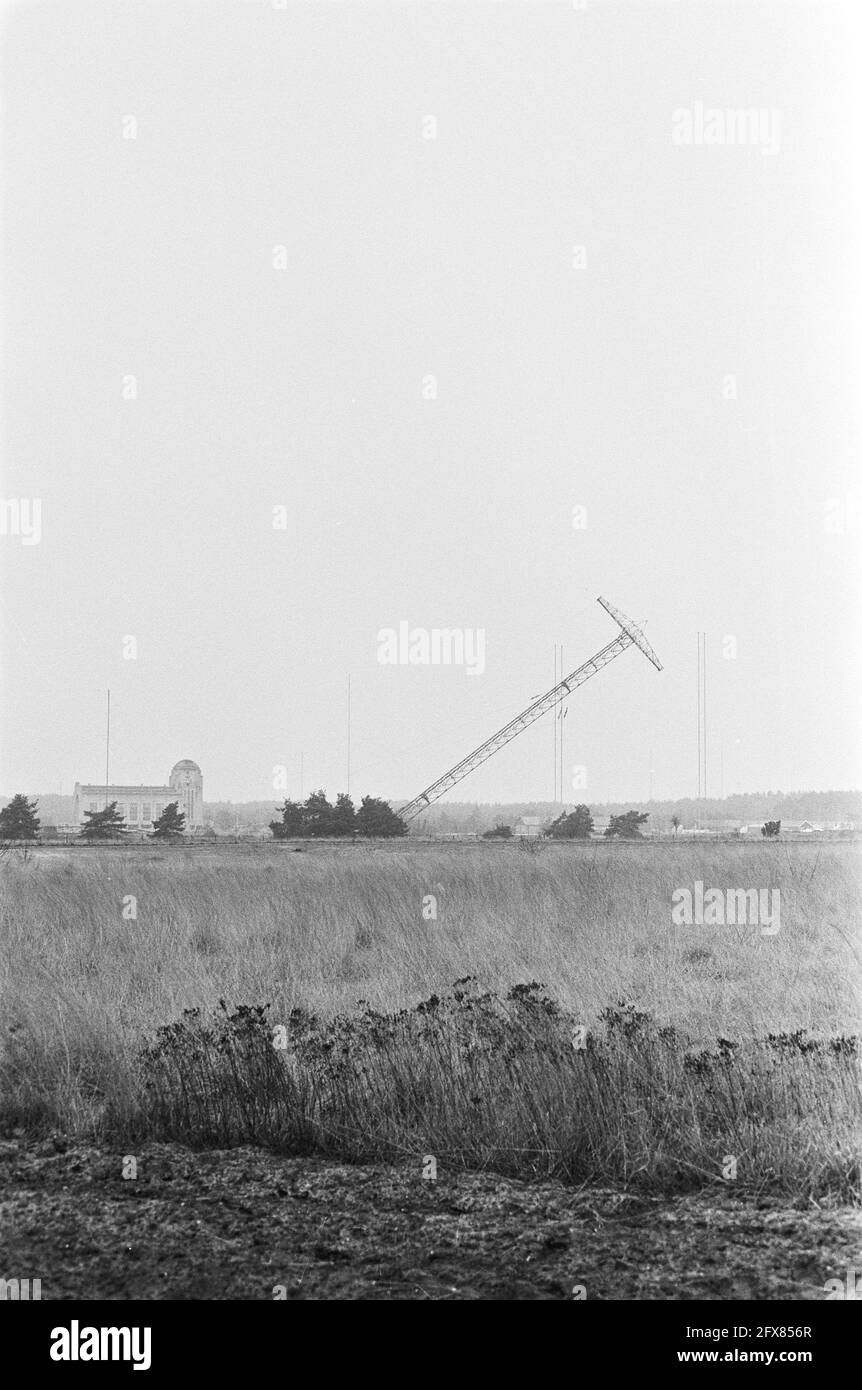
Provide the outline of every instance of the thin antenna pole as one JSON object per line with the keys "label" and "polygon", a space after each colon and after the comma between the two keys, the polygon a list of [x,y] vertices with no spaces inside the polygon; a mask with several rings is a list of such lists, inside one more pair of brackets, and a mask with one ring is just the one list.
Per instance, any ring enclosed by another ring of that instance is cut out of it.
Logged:
{"label": "thin antenna pole", "polygon": [[701,635],[698,631],[698,802],[701,798]]}
{"label": "thin antenna pole", "polygon": [[[553,802],[555,806],[557,802],[557,721],[555,716],[553,721],[554,731],[554,781]],[[557,682],[557,645],[555,642],[554,647],[554,685],[556,688]]]}
{"label": "thin antenna pole", "polygon": [[706,632],[703,636],[703,790],[704,800],[707,800],[707,649]]}
{"label": "thin antenna pole", "polygon": [[[564,701],[559,712],[560,730],[560,776],[559,781],[561,806],[563,806],[565,801],[563,786],[564,768],[563,748],[564,734],[564,717],[565,703]],[[560,650],[560,679],[562,680],[565,674],[563,648],[561,643]]]}
{"label": "thin antenna pole", "polygon": [[107,714],[106,737],[106,762],[105,785],[105,809],[107,809],[108,803],[109,773],[110,745],[110,688],[107,691]]}
{"label": "thin antenna pole", "polygon": [[350,772],[351,750],[351,676],[348,672],[347,689],[347,794],[349,797],[350,789]]}

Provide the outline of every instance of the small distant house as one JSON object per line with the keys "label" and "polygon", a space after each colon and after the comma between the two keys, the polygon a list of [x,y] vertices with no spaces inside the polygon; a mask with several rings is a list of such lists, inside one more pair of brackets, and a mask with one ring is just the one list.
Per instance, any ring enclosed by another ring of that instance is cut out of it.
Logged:
{"label": "small distant house", "polygon": [[543,835],[544,822],[543,818],[538,816],[522,816],[515,823],[513,827],[513,836],[521,838],[539,838]]}

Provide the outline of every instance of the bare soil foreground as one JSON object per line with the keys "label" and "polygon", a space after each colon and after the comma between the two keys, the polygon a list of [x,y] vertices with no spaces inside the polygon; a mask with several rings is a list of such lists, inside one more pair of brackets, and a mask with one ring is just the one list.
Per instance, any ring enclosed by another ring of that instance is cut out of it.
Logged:
{"label": "bare soil foreground", "polygon": [[319,1158],[288,1158],[255,1148],[197,1152],[174,1145],[150,1144],[139,1148],[136,1178],[122,1177],[123,1155],[53,1140],[34,1145],[20,1140],[0,1142],[0,1205],[4,1274],[42,1279],[42,1299],[503,1299],[824,1300],[824,1283],[862,1265],[862,1216],[857,1208],[797,1208],[779,1198],[743,1199],[722,1191],[670,1198],[501,1178],[493,1173],[457,1173],[424,1180],[418,1166],[346,1165]]}

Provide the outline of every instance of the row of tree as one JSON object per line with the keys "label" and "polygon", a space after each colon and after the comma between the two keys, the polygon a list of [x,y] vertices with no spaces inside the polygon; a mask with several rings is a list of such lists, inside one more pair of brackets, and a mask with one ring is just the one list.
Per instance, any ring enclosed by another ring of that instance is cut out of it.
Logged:
{"label": "row of tree", "polygon": [[[17,794],[0,812],[0,839],[19,840],[35,840],[39,831],[38,800],[30,800],[23,794]],[[101,840],[121,837],[128,828],[125,819],[117,809],[118,803],[114,800],[101,810],[84,812],[85,821],[80,831],[81,837],[88,840]],[[151,837],[158,840],[171,840],[181,835],[185,828],[185,814],[179,810],[178,801],[166,806],[163,812],[153,823]]]}
{"label": "row of tree", "polygon": [[[276,839],[303,837],[396,837],[408,834],[408,826],[383,799],[365,796],[357,810],[348,794],[340,793],[333,805],[328,801],[323,789],[312,793],[303,803],[286,800],[280,810],[282,818],[269,824]],[[17,794],[0,812],[0,840],[36,840],[40,826],[37,799],[29,800],[25,794]],[[86,840],[104,840],[122,837],[129,827],[114,800],[101,810],[87,811],[79,834]],[[162,813],[153,823],[151,838],[169,841],[184,834],[186,818],[176,801],[167,805]]]}
{"label": "row of tree", "polygon": [[303,803],[286,799],[280,810],[282,820],[269,822],[275,839],[308,838],[398,837],[408,834],[408,826],[392,809],[389,803],[381,799],[365,796],[357,810],[348,793],[339,793],[334,804],[327,800],[325,791],[321,789],[310,794]]}
{"label": "row of tree", "polygon": [[[582,804],[569,813],[562,813],[544,829],[543,835],[549,838],[565,840],[590,838],[594,831],[594,821],[589,807]],[[604,837],[630,839],[641,837],[640,826],[648,820],[648,814],[633,810],[612,816],[603,833]],[[489,839],[496,838],[509,839],[513,833],[511,825],[500,824],[485,833],[482,838]]]}
{"label": "row of tree", "polygon": [[[129,828],[124,818],[117,808],[118,803],[114,800],[101,810],[84,812],[85,822],[80,831],[81,838],[92,841],[112,839],[122,836]],[[185,831],[186,814],[180,811],[178,801],[167,805],[160,816],[154,821],[150,837],[158,840],[169,841],[180,837]]]}
{"label": "row of tree", "polygon": [[[594,831],[594,823],[589,806],[579,805],[571,812],[562,814],[543,830],[543,836],[556,839],[589,839]],[[641,837],[640,826],[649,819],[649,814],[632,810],[609,817],[610,821],[602,834],[607,838],[632,839]],[[505,824],[499,824],[482,835],[484,839],[500,838],[507,839],[513,836],[512,826]],[[760,830],[763,838],[775,838],[780,835],[781,820],[767,820]],[[679,817],[673,816],[671,820],[675,835],[681,824]]]}
{"label": "row of tree", "polygon": [[[340,793],[332,805],[322,789],[312,793],[303,803],[287,800],[280,809],[282,820],[269,822],[275,839],[310,837],[396,837],[408,834],[408,826],[385,800],[364,796],[358,811],[347,793]],[[0,812],[0,840],[36,840],[39,829],[38,801],[18,793]],[[87,811],[80,835],[87,840],[113,839],[122,836],[129,827],[113,801],[100,811]],[[562,840],[590,838],[594,831],[594,821],[589,807],[582,804],[569,813],[560,814],[543,832],[545,837]],[[186,817],[176,801],[169,804],[154,822],[151,837],[158,840],[173,840],[184,833]],[[606,838],[640,839],[640,826],[648,820],[648,814],[632,810],[612,817],[603,833]],[[511,825],[499,824],[484,833],[483,838],[511,839],[513,833]],[[780,834],[781,820],[767,820],[760,831],[764,838],[775,838]],[[681,822],[675,815],[672,819],[675,832]]]}

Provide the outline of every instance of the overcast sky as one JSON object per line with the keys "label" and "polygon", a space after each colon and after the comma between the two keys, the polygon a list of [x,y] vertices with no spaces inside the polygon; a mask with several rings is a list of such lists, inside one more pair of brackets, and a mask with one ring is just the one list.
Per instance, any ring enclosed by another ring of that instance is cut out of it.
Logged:
{"label": "overcast sky", "polygon": [[[346,786],[346,687],[352,673],[352,793],[412,797],[553,683],[555,642],[572,670],[615,635],[598,594],[641,621],[665,668],[661,674],[630,649],[571,697],[564,754],[567,800],[643,799],[696,791],[697,631],[708,633],[709,791],[859,787],[860,118],[854,5],[437,3],[59,3],[3,5],[3,498],[42,503],[38,533],[9,512],[0,544],[3,590],[2,791],[57,791],[104,777],[105,687],[112,688],[112,781],[160,783],[183,756],[201,764],[206,799],[283,797],[272,769],[286,766],[290,794],[322,785],[332,794]],[[553,728],[548,717],[458,787],[453,800],[549,799],[553,789]],[[380,664],[380,631],[408,625],[484,632],[484,667]],[[709,144],[697,111],[760,110],[747,142],[714,120]],[[585,767],[586,788],[568,790],[573,767]]]}

